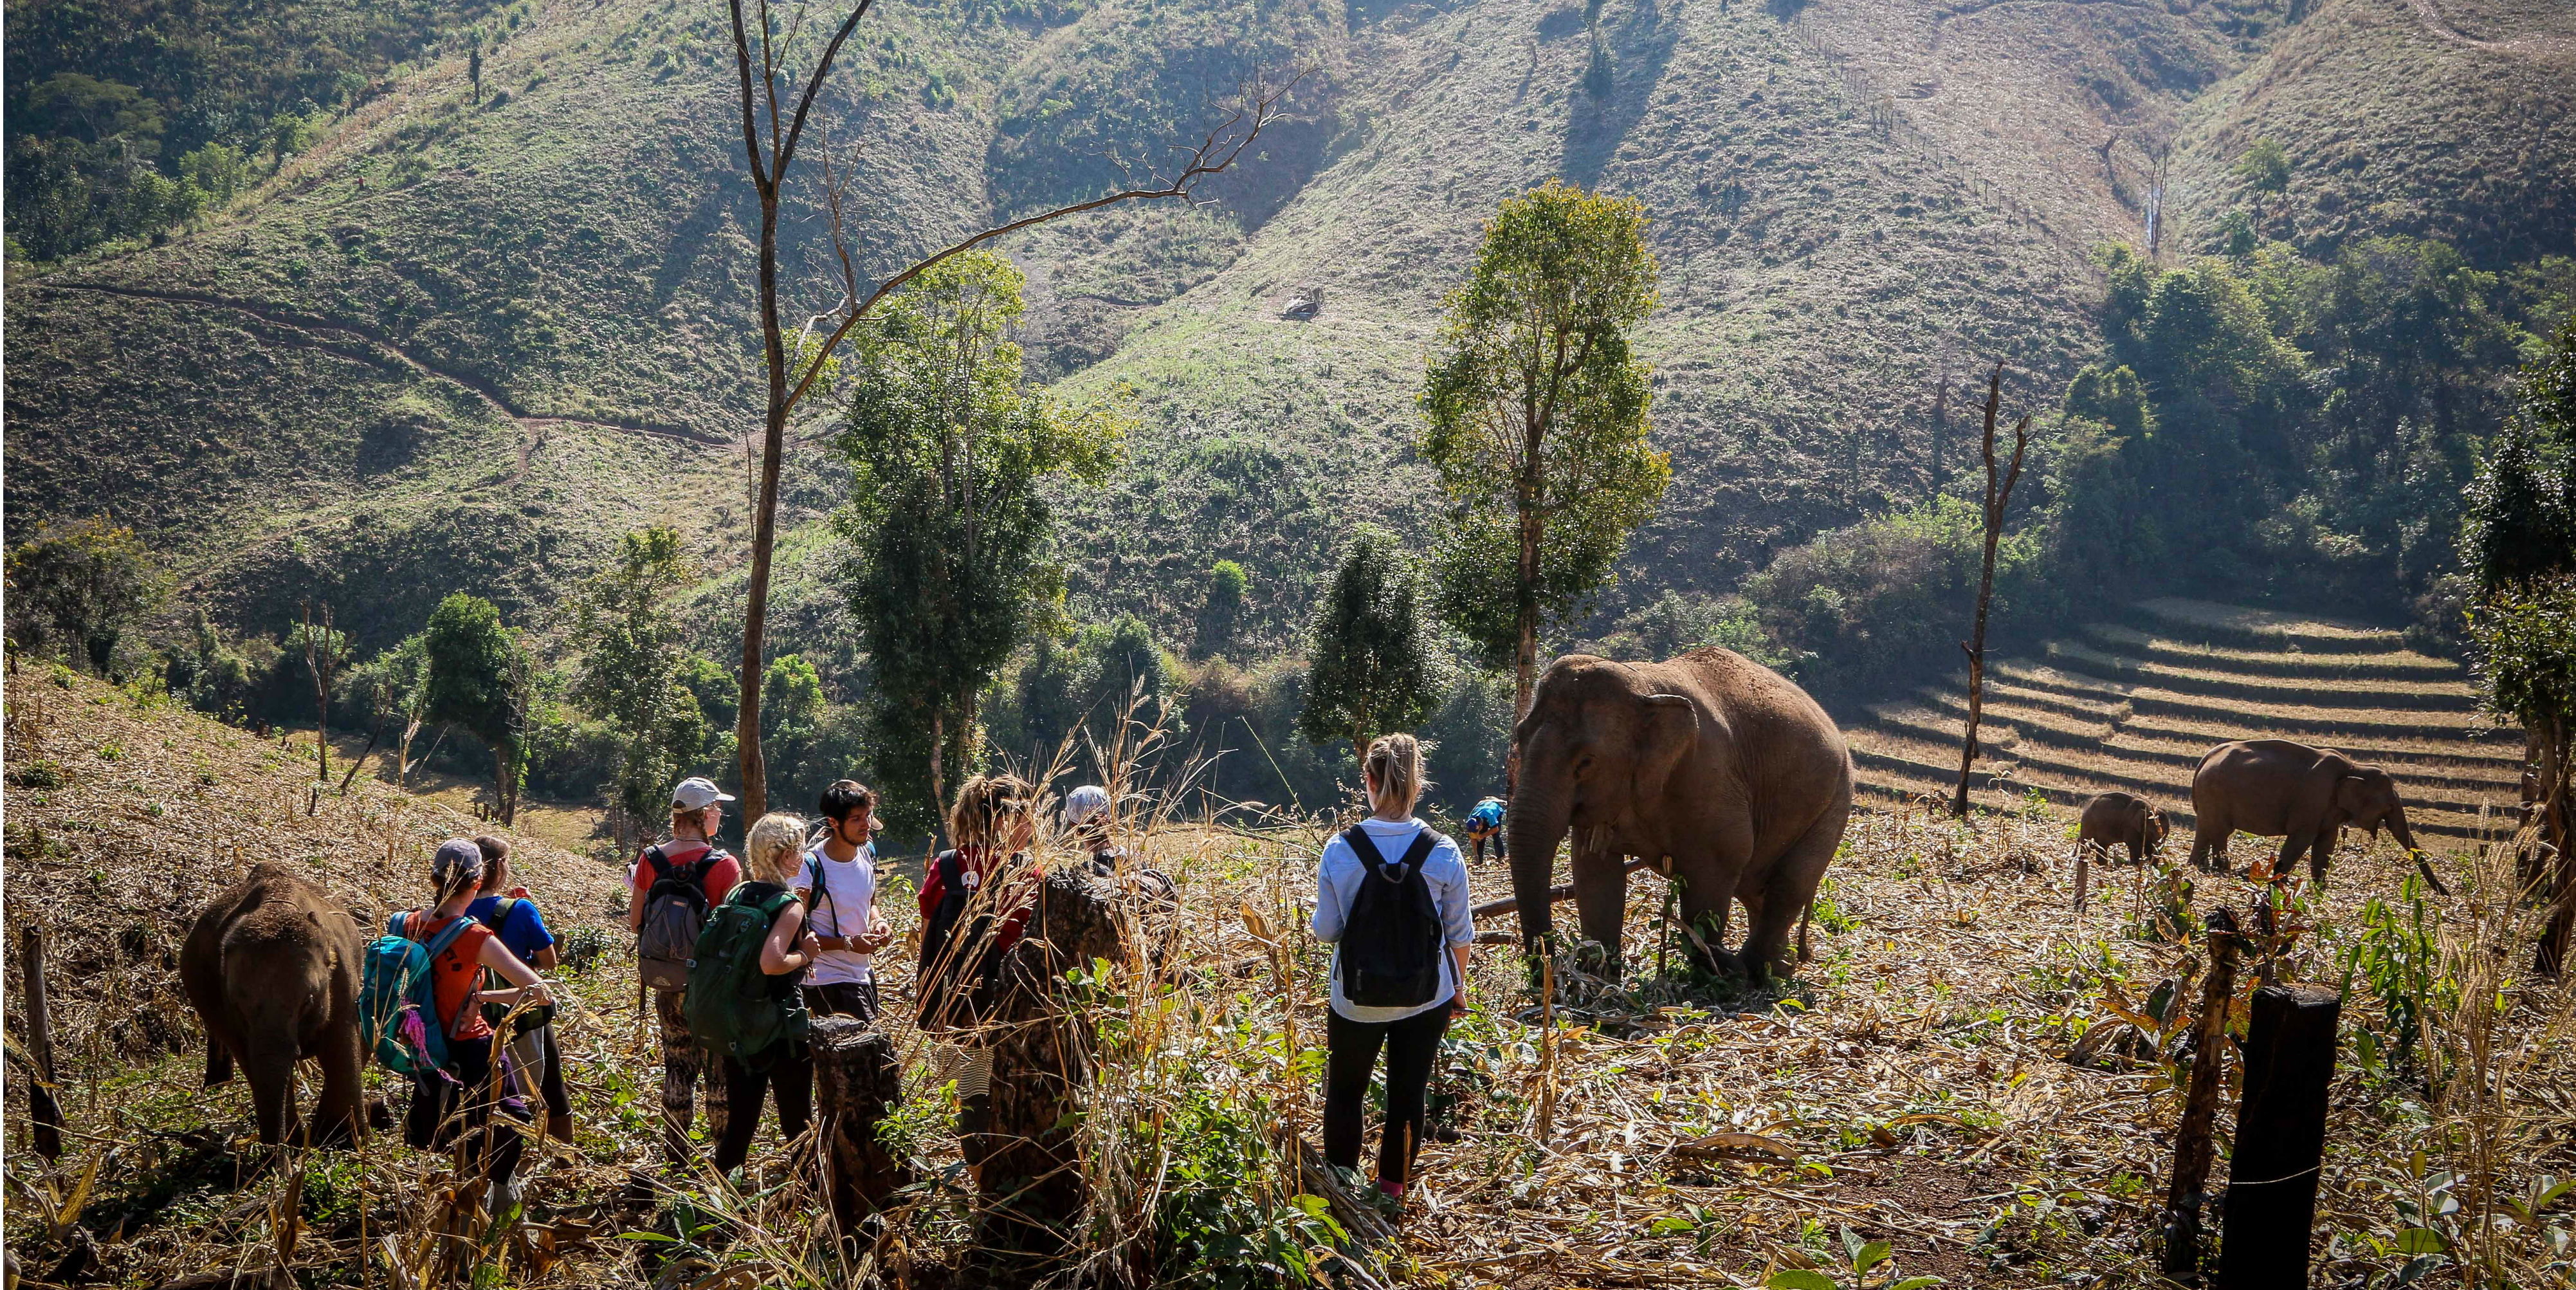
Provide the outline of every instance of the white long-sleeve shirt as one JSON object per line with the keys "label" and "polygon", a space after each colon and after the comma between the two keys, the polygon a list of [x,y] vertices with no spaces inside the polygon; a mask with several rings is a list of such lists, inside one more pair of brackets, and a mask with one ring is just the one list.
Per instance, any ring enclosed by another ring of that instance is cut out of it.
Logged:
{"label": "white long-sleeve shirt", "polygon": [[[1366,1007],[1350,1003],[1344,992],[1338,947],[1352,902],[1366,877],[1366,869],[1347,841],[1337,833],[1323,850],[1317,871],[1317,893],[1311,927],[1318,940],[1338,945],[1331,974],[1331,1006],[1334,1012],[1352,1021],[1379,1023],[1399,1020],[1449,1005],[1458,990],[1453,953],[1440,956],[1441,987],[1431,1002],[1413,1007]],[[1446,946],[1453,948],[1471,945],[1474,935],[1466,865],[1455,843],[1443,838],[1422,861],[1421,872],[1440,917]],[[1418,818],[1399,823],[1370,818],[1361,825],[1387,864],[1399,862],[1425,826]]]}

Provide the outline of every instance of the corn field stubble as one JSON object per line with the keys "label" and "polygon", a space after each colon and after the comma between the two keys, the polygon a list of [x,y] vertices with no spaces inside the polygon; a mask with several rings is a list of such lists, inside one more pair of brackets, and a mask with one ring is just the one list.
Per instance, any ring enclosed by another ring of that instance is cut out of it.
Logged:
{"label": "corn field stubble", "polygon": [[[1390,1283],[1465,1286],[1866,1284],[1937,1275],[1952,1285],[2150,1285],[2198,956],[2162,930],[2255,898],[2242,840],[2232,878],[2093,865],[2090,909],[2074,914],[2068,821],[2040,811],[1949,819],[1904,809],[1857,816],[1816,910],[1812,958],[1769,992],[1689,978],[1677,940],[1659,952],[1664,884],[1642,873],[1631,889],[1623,986],[1557,959],[1554,1042],[1509,946],[1478,949],[1471,1015],[1453,1025],[1434,1078],[1432,1129],[1396,1249],[1367,1275]],[[817,1197],[773,1140],[735,1180],[658,1171],[658,1044],[636,1006],[631,954],[608,918],[616,870],[564,855],[526,866],[570,937],[562,1034],[580,1134],[531,1156],[528,1223],[506,1230],[475,1223],[452,1164],[379,1129],[354,1151],[288,1152],[261,1172],[242,1084],[200,1089],[201,1040],[161,958],[177,882],[202,904],[231,845],[305,861],[346,897],[409,904],[412,851],[463,822],[379,789],[313,816],[265,808],[297,785],[298,763],[242,736],[82,680],[10,713],[10,922],[44,920],[54,944],[54,1034],[70,1149],[51,1166],[29,1151],[21,1081],[10,1089],[7,1245],[27,1278],[86,1257],[81,1277],[137,1286],[218,1270],[262,1280],[281,1265],[302,1285],[954,1285],[969,1250],[972,1194],[950,1132],[954,1104],[897,1004],[888,1021],[906,1066],[907,1101],[884,1135],[919,1174],[861,1251],[836,1248]],[[2569,991],[2525,978],[2534,910],[2511,900],[2512,848],[2501,843],[2442,861],[2456,898],[2421,902],[2394,849],[2347,847],[2322,893],[2291,883],[2282,977],[2349,988],[2317,1224],[2318,1284],[2566,1285],[2576,1163]],[[1159,972],[1098,963],[1077,988],[1093,1021],[1096,1075],[1079,1118],[1088,1198],[1067,1275],[1102,1284],[1271,1284],[1349,1275],[1327,1251],[1340,1228],[1289,1166],[1289,1143],[1318,1138],[1326,948],[1302,930],[1321,827],[1235,829],[1155,818],[1148,803],[1122,845],[1178,884],[1181,914]],[[138,826],[174,784],[233,797],[189,818],[186,858],[154,855]],[[902,937],[914,934],[909,881],[891,876],[880,898]],[[888,1000],[911,998],[909,945],[881,955]],[[1474,873],[1480,900],[1507,893],[1502,865]],[[2173,905],[2178,878],[2194,887],[2190,917]],[[143,771],[118,739],[161,758]]]}

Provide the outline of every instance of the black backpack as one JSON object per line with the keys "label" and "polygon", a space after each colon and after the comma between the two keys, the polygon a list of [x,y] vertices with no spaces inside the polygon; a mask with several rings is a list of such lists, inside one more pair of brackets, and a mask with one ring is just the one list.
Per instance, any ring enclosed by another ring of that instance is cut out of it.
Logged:
{"label": "black backpack", "polygon": [[1398,861],[1390,866],[1361,826],[1353,826],[1342,836],[1363,864],[1364,877],[1348,911],[1337,957],[1344,996],[1353,1005],[1365,1007],[1417,1007],[1435,1001],[1441,985],[1444,938],[1440,916],[1421,872],[1421,863],[1446,839],[1425,827]]}
{"label": "black backpack", "polygon": [[728,854],[713,845],[696,861],[673,867],[658,844],[643,854],[651,879],[647,891],[644,916],[638,931],[639,970],[648,986],[661,991],[681,991],[687,987],[690,962],[710,909],[705,887],[706,874]]}

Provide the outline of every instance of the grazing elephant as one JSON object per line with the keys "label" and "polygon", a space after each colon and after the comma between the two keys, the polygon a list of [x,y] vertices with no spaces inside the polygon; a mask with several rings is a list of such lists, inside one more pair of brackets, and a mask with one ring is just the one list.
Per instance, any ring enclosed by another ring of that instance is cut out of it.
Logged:
{"label": "grazing elephant", "polygon": [[206,1085],[228,1082],[238,1061],[251,1084],[260,1141],[269,1145],[287,1141],[294,1068],[302,1058],[317,1058],[322,1068],[321,1096],[310,1125],[312,1142],[339,1140],[351,1133],[360,1098],[361,1051],[357,1000],[361,946],[356,922],[327,892],[272,862],[262,862],[202,911],[181,950],[181,981],[208,1034]]}
{"label": "grazing elephant", "polygon": [[[1536,686],[1531,709],[1512,734],[1520,761],[1506,825],[1510,866],[1524,943],[1535,946],[1551,933],[1550,888],[1555,850],[1571,830],[1573,882],[1583,936],[1604,946],[1616,974],[1625,906],[1627,855],[1655,861],[1680,882],[1680,911],[1707,943],[1693,953],[1709,971],[1741,967],[1758,983],[1782,960],[1791,926],[1807,909],[1847,825],[1854,785],[1848,749],[1838,727],[1804,691],[1772,671],[1724,648],[1704,647],[1665,663],[1624,663],[1581,654],[1557,659]],[[1744,902],[1751,922],[1740,953],[1727,954],[1723,938],[1732,900]]]}
{"label": "grazing elephant", "polygon": [[2080,814],[2078,847],[2093,846],[2106,856],[2114,846],[2126,846],[2131,864],[2143,863],[2167,838],[2169,831],[2164,814],[2146,799],[2126,792],[2113,791],[2100,794],[2088,801]]}
{"label": "grazing elephant", "polygon": [[2204,756],[2195,774],[2192,791],[2196,825],[2191,861],[2200,868],[2226,871],[2226,843],[2234,831],[2284,838],[2273,869],[2277,879],[2306,851],[2313,879],[2320,883],[2342,827],[2368,828],[2374,838],[2383,822],[2413,857],[2428,884],[2438,893],[2448,895],[2412,839],[2394,781],[2384,769],[2358,763],[2331,749],[2317,749],[2284,740],[2251,740],[2221,744]]}

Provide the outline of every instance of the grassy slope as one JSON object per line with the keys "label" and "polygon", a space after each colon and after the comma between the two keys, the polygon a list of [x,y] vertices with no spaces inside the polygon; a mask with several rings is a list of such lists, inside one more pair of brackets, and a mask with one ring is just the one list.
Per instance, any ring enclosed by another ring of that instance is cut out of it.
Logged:
{"label": "grassy slope", "polygon": [[[1902,0],[1832,0],[1785,21],[1771,8],[1612,0],[1601,13],[1615,89],[1598,103],[1582,91],[1582,12],[1524,0],[1402,11],[1114,0],[1043,25],[961,8],[883,8],[853,62],[864,153],[851,207],[870,270],[1104,177],[1104,153],[1139,160],[1240,76],[1308,54],[1322,65],[1259,169],[1226,186],[1235,211],[1135,208],[1040,231],[1010,248],[1032,270],[1032,363],[1080,394],[1129,383],[1149,415],[1121,484],[1074,500],[1081,607],[1146,610],[1177,636],[1207,563],[1232,556],[1254,568],[1252,646],[1285,645],[1341,523],[1368,512],[1419,531],[1435,511],[1406,449],[1424,342],[1496,199],[1556,173],[1641,198],[1652,212],[1666,303],[1645,341],[1659,369],[1657,440],[1675,453],[1677,484],[1628,563],[1631,586],[1722,590],[1778,546],[1929,488],[1933,382],[2003,355],[2021,398],[2041,403],[2090,351],[2088,241],[2136,234],[2141,173],[2127,150],[2106,169],[2090,151],[2105,133],[2152,138],[2259,54],[2277,16],[2260,0],[2154,12],[2090,5],[1936,10]],[[15,517],[109,508],[145,527],[236,622],[273,628],[305,594],[357,603],[363,645],[391,640],[447,589],[483,590],[523,618],[551,603],[618,531],[649,519],[682,524],[705,561],[714,605],[736,596],[746,530],[738,433],[750,422],[749,213],[715,13],[652,0],[548,8],[487,56],[485,103],[469,103],[460,59],[413,72],[224,219],[167,247],[114,254],[11,285],[8,447]],[[831,627],[825,544],[809,533],[783,575],[790,648]],[[804,450],[789,470],[790,521],[809,524],[832,503],[835,473]],[[821,282],[820,219],[801,209],[790,233],[800,283]],[[1295,286],[1325,289],[1324,315],[1309,325],[1275,317]],[[103,294],[84,287],[241,301],[261,312]],[[2299,32],[2381,0],[2337,0]],[[1940,467],[1965,464],[1957,415]]]}
{"label": "grassy slope", "polygon": [[[2212,244],[2227,212],[2249,206],[2267,236],[2291,237],[2312,248],[2379,231],[2456,240],[2484,265],[2576,249],[2576,142],[2558,125],[2576,113],[2576,8],[2545,0],[2324,0],[2247,71],[2194,105],[2175,155],[2174,171],[2186,245]],[[2248,145],[2266,138],[2282,143],[2294,167],[2288,189],[2278,196],[2254,194],[2232,170]]]}

